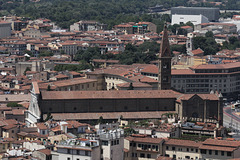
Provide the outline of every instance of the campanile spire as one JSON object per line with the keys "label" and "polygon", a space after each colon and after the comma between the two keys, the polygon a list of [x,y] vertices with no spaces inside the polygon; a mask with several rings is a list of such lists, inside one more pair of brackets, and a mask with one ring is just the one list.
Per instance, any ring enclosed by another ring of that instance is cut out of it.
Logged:
{"label": "campanile spire", "polygon": [[168,37],[168,33],[166,23],[164,26],[163,34],[161,42],[161,44],[158,61],[159,72],[158,75],[158,89],[161,90],[166,90],[171,88],[171,53]]}

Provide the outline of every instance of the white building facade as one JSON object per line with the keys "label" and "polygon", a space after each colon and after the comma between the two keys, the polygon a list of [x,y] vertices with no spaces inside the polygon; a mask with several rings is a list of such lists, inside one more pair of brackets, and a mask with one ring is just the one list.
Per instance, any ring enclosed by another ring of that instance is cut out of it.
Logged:
{"label": "white building facade", "polygon": [[192,22],[194,25],[203,23],[207,23],[209,22],[207,17],[206,17],[202,15],[181,15],[175,14],[173,15],[172,16],[172,23],[171,23],[172,25],[177,24],[183,24],[188,22]]}

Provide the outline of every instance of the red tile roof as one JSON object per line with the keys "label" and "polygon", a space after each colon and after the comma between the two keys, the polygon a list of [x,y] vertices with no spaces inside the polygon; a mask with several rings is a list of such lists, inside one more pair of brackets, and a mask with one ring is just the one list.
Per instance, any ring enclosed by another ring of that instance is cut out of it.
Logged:
{"label": "red tile roof", "polygon": [[47,149],[39,149],[41,150],[36,150],[38,151],[45,154],[46,155],[51,155],[51,150]]}
{"label": "red tile roof", "polygon": [[226,151],[231,152],[237,149],[237,148],[228,147],[227,145],[223,146],[218,146],[206,145],[202,145],[198,148],[200,149],[215,150],[222,151]]}
{"label": "red tile roof", "polygon": [[188,147],[197,147],[198,149],[199,145],[200,147],[202,143],[200,142],[198,142],[187,140],[171,139],[167,139],[169,140],[166,140],[165,145],[181,146]]}
{"label": "red tile roof", "polygon": [[240,62],[237,62],[233,63],[219,64],[207,64],[199,65],[191,67],[189,68],[194,69],[227,69],[240,67]]}
{"label": "red tile roof", "polygon": [[177,100],[179,101],[180,100],[188,100],[192,98],[194,95],[195,97],[195,95],[200,97],[201,99],[206,100],[219,100],[218,96],[215,94],[181,94],[183,95],[179,96]]}
{"label": "red tile roof", "polygon": [[222,140],[212,139],[208,139],[204,141],[203,144],[206,145],[222,146],[225,147],[223,146],[234,147],[239,147],[240,145],[240,141],[236,141]]}
{"label": "red tile roof", "polygon": [[68,90],[67,95],[65,91],[42,91],[42,99],[44,100],[48,100],[67,99],[123,99],[142,98],[177,98],[175,97],[181,94],[172,90],[132,90],[127,91],[121,90],[123,91],[69,91]]}
{"label": "red tile roof", "polygon": [[196,73],[192,70],[190,69],[172,69],[171,72],[172,75],[183,75],[184,74],[185,75],[189,75],[194,74]]}
{"label": "red tile roof", "polygon": [[129,136],[131,137],[126,137],[125,139],[131,142],[137,142],[146,143],[150,143],[159,144],[165,140],[161,138],[154,138],[144,137],[146,138],[133,137]]}
{"label": "red tile roof", "polygon": [[[132,86],[135,88],[152,88],[152,86],[146,83],[136,82],[132,82]],[[117,84],[117,87],[124,88],[128,88],[130,86],[130,82],[125,83]]]}
{"label": "red tile roof", "polygon": [[46,125],[43,123],[37,123],[36,126],[37,124],[37,128],[39,128],[41,130],[47,130],[48,129]]}
{"label": "red tile roof", "polygon": [[158,74],[158,67],[155,65],[150,65],[141,70],[141,72],[148,73],[153,73]]}
{"label": "red tile roof", "polygon": [[95,120],[100,119],[98,118],[102,116],[105,119],[117,119],[121,116],[123,116],[125,120],[126,119],[143,119],[141,118],[151,119],[158,118],[162,116],[162,114],[169,113],[175,113],[175,111],[151,111],[149,112],[113,112],[87,113],[54,113],[50,114],[52,115],[54,120]]}
{"label": "red tile roof", "polygon": [[150,83],[158,83],[158,81],[152,78],[146,76],[141,75],[137,76],[134,76],[128,79],[135,81],[136,82],[141,81],[139,82]]}
{"label": "red tile roof", "polygon": [[203,53],[205,52],[201,49],[199,48],[191,51],[194,56],[201,55],[205,54]]}

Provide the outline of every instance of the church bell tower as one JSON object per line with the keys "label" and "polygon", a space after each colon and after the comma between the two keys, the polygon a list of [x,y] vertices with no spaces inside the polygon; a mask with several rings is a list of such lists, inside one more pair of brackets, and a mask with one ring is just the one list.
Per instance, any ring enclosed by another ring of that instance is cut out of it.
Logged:
{"label": "church bell tower", "polygon": [[158,89],[161,90],[166,90],[171,89],[171,59],[172,59],[170,47],[168,37],[168,33],[166,23],[164,27],[163,33],[160,50],[158,62],[159,71],[158,76]]}

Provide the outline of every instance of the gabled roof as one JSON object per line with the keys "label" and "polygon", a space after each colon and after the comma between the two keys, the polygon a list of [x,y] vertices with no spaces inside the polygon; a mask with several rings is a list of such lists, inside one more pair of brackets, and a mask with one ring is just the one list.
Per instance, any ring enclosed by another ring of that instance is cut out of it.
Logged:
{"label": "gabled roof", "polygon": [[202,143],[201,142],[197,142],[189,140],[185,140],[175,139],[168,139],[165,143],[165,145],[181,146],[188,147],[197,147],[198,148]]}
{"label": "gabled roof", "polygon": [[67,95],[65,91],[42,91],[42,100],[57,100],[62,99],[60,100],[81,99],[123,99],[142,98],[176,98],[176,97],[181,94],[172,90],[132,90],[126,91],[122,90],[120,91],[69,91],[68,90]]}
{"label": "gabled roof", "polygon": [[205,52],[201,49],[199,48],[191,51],[194,56],[200,55],[204,53]]}
{"label": "gabled roof", "polygon": [[158,144],[164,141],[164,139],[160,138],[152,138],[146,137],[142,138],[138,137],[126,137],[125,139],[131,142],[138,142],[151,144],[150,143]]}

